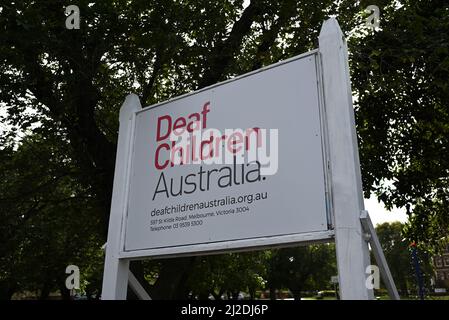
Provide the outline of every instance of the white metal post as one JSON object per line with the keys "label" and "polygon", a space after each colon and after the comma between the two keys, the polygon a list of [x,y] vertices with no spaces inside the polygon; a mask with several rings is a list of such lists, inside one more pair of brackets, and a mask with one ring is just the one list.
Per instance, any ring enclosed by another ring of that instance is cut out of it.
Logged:
{"label": "white metal post", "polygon": [[377,236],[376,232],[369,215],[368,211],[364,210],[361,214],[360,219],[365,232],[369,233],[370,237],[369,240],[373,254],[379,267],[382,278],[385,285],[388,291],[390,298],[394,300],[401,300],[399,295],[391,273],[384,254],[379,240]]}
{"label": "white metal post", "polygon": [[130,94],[126,98],[120,110],[119,122],[120,121],[116,160],[114,178],[112,199],[107,241],[102,290],[102,300],[126,300],[127,290],[129,266],[129,260],[123,259],[119,259],[123,221],[126,211],[127,184],[129,165],[129,155],[132,139],[132,129],[135,112],[141,109],[141,105],[138,96],[134,94]]}
{"label": "white metal post", "polygon": [[342,32],[335,17],[324,21],[319,38],[319,49],[323,73],[324,98],[328,132],[330,159],[330,168],[332,179],[332,203],[334,214],[335,237],[341,299],[373,299],[373,292],[367,288],[365,283],[367,278],[365,271],[370,262],[368,245],[364,238],[360,218],[360,214],[364,207],[360,168],[351,89],[349,74],[347,46]]}
{"label": "white metal post", "polygon": [[143,287],[135,277],[131,271],[130,270],[128,275],[129,277],[129,286],[140,300],[152,300],[148,293],[146,291]]}

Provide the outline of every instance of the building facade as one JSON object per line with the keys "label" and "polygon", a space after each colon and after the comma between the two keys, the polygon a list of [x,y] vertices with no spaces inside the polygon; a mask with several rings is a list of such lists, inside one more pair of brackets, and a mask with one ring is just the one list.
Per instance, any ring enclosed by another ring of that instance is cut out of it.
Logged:
{"label": "building facade", "polygon": [[449,289],[449,246],[443,253],[442,255],[434,256],[433,258],[433,262],[435,270],[435,287],[438,288],[444,288]]}

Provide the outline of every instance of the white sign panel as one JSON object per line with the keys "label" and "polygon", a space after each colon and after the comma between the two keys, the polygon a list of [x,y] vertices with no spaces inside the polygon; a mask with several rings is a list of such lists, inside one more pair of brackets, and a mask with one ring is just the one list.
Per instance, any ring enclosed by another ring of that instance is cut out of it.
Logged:
{"label": "white sign panel", "polygon": [[[137,112],[135,120],[130,169],[127,214],[124,226],[124,251],[132,251],[211,243],[325,231],[329,229],[326,189],[325,157],[316,52],[253,73]],[[247,157],[250,150],[256,150],[257,157],[252,159]]]}

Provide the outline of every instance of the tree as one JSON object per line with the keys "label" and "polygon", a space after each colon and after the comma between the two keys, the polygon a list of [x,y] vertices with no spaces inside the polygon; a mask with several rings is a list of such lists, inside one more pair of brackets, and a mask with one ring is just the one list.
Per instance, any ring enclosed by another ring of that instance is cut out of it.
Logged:
{"label": "tree", "polygon": [[[96,200],[98,207],[96,214],[101,221],[103,239],[106,234],[114,166],[118,108],[127,92],[138,92],[144,105],[165,99],[218,81],[311,48],[321,20],[335,7],[332,1],[320,1],[317,9],[311,16],[309,8],[302,8],[294,1],[275,2],[259,0],[252,1],[246,8],[242,7],[243,1],[224,1],[212,4],[208,1],[158,2],[120,0],[94,3],[85,0],[78,2],[82,19],[80,30],[69,30],[64,28],[63,6],[69,1],[21,2],[1,5],[0,20],[3,29],[0,37],[1,67],[6,71],[0,76],[1,88],[0,98],[8,113],[6,120],[12,125],[28,128],[38,121],[47,133],[59,137],[61,144],[68,145],[67,156],[77,168],[77,180]],[[191,270],[195,259],[166,261],[151,291],[152,297],[169,298],[174,297],[183,276]],[[279,35],[289,33],[305,33],[314,30],[310,37],[292,45],[289,53],[277,47],[281,42]],[[301,17],[304,24],[291,28],[294,18]],[[134,270],[140,266],[133,265]]]}
{"label": "tree", "polygon": [[258,252],[235,254],[227,254],[216,256],[199,257],[195,261],[193,272],[189,278],[189,287],[192,290],[191,295],[200,299],[207,299],[209,295],[213,296],[215,300],[221,300],[225,293],[229,299],[237,299],[240,292],[248,292],[251,298],[254,299],[256,290],[264,288],[265,264],[266,252],[258,251]]}
{"label": "tree", "polygon": [[325,244],[321,245],[315,245],[281,249],[273,251],[268,271],[268,285],[272,287],[270,291],[274,293],[273,289],[278,288],[287,287],[292,294],[295,300],[300,300],[303,291],[310,291],[322,289],[329,286],[331,276],[336,275],[336,261],[335,246],[332,244]]}
{"label": "tree", "polygon": [[[315,48],[321,23],[330,15],[336,15],[344,30],[352,30],[362,22],[361,11],[370,3],[345,0],[285,1],[252,0],[245,8],[242,0],[230,0],[213,3],[205,0],[168,1],[122,0],[94,2],[83,0],[77,1],[81,14],[80,30],[65,29],[64,6],[72,1],[24,1],[0,4],[0,65],[3,71],[0,75],[0,106],[6,113],[1,121],[19,130],[9,131],[1,137],[1,148],[14,154],[23,140],[23,131],[31,136],[37,132],[44,139],[58,140],[52,144],[74,169],[68,189],[81,189],[89,195],[89,208],[94,207],[91,218],[95,215],[97,236],[105,242],[113,178],[119,107],[128,92],[137,92],[144,106],[221,81]],[[408,206],[412,218],[407,236],[424,243],[430,239],[437,241],[448,231],[447,200],[447,96],[448,3],[442,0],[401,1],[402,8],[394,5],[399,1],[382,1],[382,32],[367,35],[357,31],[350,44],[353,87],[357,100],[356,109],[365,192],[369,195],[373,190],[386,205]],[[195,265],[196,258],[161,260],[155,282],[147,286],[153,298],[183,298],[177,295],[188,291],[184,284]],[[134,262],[131,267],[140,280],[144,281],[143,266]],[[7,226],[15,231],[21,214],[8,220]],[[46,219],[47,211],[37,206],[36,219]],[[84,207],[85,202],[73,200],[70,205],[74,211]],[[51,171],[44,160],[34,159],[44,171]],[[9,257],[19,248],[7,247]],[[23,214],[27,208],[17,205],[17,211]],[[22,193],[17,190],[17,203],[22,200]],[[54,193],[41,196],[51,201]],[[12,205],[1,202],[2,209]],[[48,182],[56,187],[58,181]]]}
{"label": "tree", "polygon": [[[416,272],[412,260],[410,242],[404,237],[403,233],[404,225],[399,222],[395,222],[391,223],[384,223],[376,226],[376,231],[393,278],[398,289],[403,296],[408,296],[411,291],[415,295],[417,286],[416,277]],[[433,273],[430,257],[421,246],[422,250],[418,250],[418,256],[420,263],[420,267],[423,273],[425,281],[428,287]]]}
{"label": "tree", "polygon": [[92,275],[102,266],[103,254],[101,248],[102,243],[97,230],[101,227],[97,214],[96,200],[74,178],[77,169],[67,159],[64,151],[65,147],[58,145],[60,139],[49,136],[43,138],[38,134],[24,138],[18,150],[7,148],[0,150],[0,164],[1,180],[0,189],[2,209],[0,213],[1,224],[0,229],[0,240],[2,244],[0,248],[0,290],[2,299],[9,299],[17,289],[36,292],[41,299],[46,299],[51,291],[59,290],[65,299],[69,297],[69,292],[65,286],[65,267],[73,263],[81,269],[82,288],[91,282]]}
{"label": "tree", "polygon": [[448,1],[428,0],[421,1],[399,1],[397,5],[391,5],[387,0],[382,7],[381,31],[364,37],[353,37],[350,43],[351,65],[353,89],[357,97],[356,104],[357,129],[359,136],[364,191],[367,196],[372,192],[390,209],[393,205],[406,208],[410,218],[406,237],[424,244],[437,245],[449,232],[449,217],[447,208],[449,196],[448,173],[449,164],[447,155],[449,131],[449,87],[447,75],[449,71],[449,35],[445,30],[449,29]]}
{"label": "tree", "polygon": [[407,296],[409,291],[409,289],[414,282],[414,275],[411,263],[411,259],[409,249],[409,242],[403,237],[402,233],[403,225],[399,222],[392,223],[384,223],[376,227],[376,231],[389,267],[396,285],[401,294]]}

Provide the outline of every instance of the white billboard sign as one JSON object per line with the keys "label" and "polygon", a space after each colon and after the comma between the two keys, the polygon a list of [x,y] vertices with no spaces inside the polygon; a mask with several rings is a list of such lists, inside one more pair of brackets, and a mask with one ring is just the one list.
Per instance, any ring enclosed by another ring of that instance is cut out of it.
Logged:
{"label": "white billboard sign", "polygon": [[[289,235],[324,231],[328,230],[330,222],[328,218],[322,111],[319,86],[317,51],[310,53],[259,71],[165,103],[143,109],[136,113],[131,148],[131,157],[128,204],[125,222],[124,251],[130,251]],[[258,152],[252,161],[247,157],[250,149]]]}
{"label": "white billboard sign", "polygon": [[373,299],[373,293],[366,285],[366,268],[370,265],[369,240],[390,294],[393,298],[399,298],[373,226],[363,204],[363,196],[350,82],[346,42],[336,20],[332,18],[324,22],[319,39],[319,49],[160,104],[141,109],[138,97],[130,94],[120,110],[120,125],[102,293],[102,299],[125,299],[128,282],[140,298],[149,299],[148,295],[133,275],[129,273],[129,260],[144,258],[202,254],[335,240],[340,294],[342,299]]}

